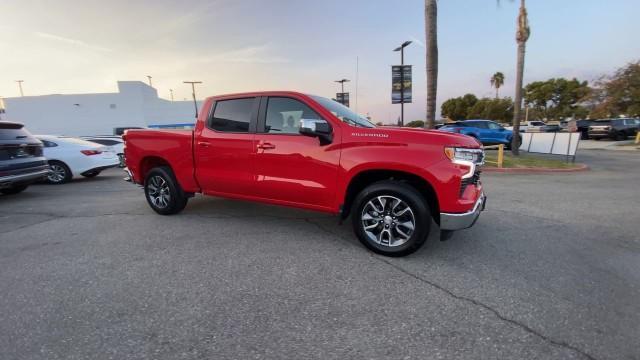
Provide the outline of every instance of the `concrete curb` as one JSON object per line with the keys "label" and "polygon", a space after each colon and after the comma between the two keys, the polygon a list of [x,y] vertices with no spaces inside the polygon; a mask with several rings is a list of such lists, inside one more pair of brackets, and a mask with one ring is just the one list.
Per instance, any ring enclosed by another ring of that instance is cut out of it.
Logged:
{"label": "concrete curb", "polygon": [[482,170],[483,172],[498,173],[510,173],[527,174],[550,173],[568,173],[586,171],[591,169],[585,164],[581,164],[577,167],[568,169],[550,168],[507,168],[487,167],[483,167]]}

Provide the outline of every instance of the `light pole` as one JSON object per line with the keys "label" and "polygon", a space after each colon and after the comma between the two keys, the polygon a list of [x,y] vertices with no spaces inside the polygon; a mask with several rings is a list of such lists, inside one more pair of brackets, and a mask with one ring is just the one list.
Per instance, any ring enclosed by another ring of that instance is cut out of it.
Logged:
{"label": "light pole", "polygon": [[152,76],[148,75],[146,77],[148,78],[149,86],[152,87],[153,87],[152,84]]}
{"label": "light pole", "polygon": [[411,44],[413,41],[406,41],[392,51],[400,51],[401,55],[400,81],[400,93],[401,113],[401,126],[404,126],[404,48]]}
{"label": "light pole", "polygon": [[340,80],[336,80],[333,82],[340,83],[341,85],[341,89],[342,101],[341,103],[346,106],[345,102],[344,89],[344,83],[346,82],[350,82],[350,80],[348,79],[344,78]]}
{"label": "light pole", "polygon": [[22,83],[25,81],[23,80],[15,80],[16,84],[17,82],[18,84],[20,95],[22,98],[24,95],[22,85]]}
{"label": "light pole", "polygon": [[195,89],[195,84],[202,84],[202,81],[184,81],[185,84],[191,84],[192,90],[192,94],[194,103],[195,113],[195,117],[197,120],[198,114],[198,110],[196,98]]}
{"label": "light pole", "polygon": [[173,89],[169,89],[170,93],[171,101],[173,102],[174,100]]}

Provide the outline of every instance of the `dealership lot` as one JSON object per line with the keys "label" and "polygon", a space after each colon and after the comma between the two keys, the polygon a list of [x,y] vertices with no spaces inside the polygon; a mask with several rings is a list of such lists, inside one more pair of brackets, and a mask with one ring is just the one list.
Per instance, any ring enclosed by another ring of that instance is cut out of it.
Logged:
{"label": "dealership lot", "polygon": [[433,235],[423,249],[407,258],[386,258],[372,254],[357,242],[348,223],[338,225],[336,218],[307,211],[197,196],[180,216],[162,217],[150,211],[139,188],[122,181],[119,170],[107,170],[101,176],[59,186],[34,185],[21,195],[0,197],[0,343],[3,359],[27,359],[328,358],[521,358],[632,359],[640,356],[640,240],[638,224],[638,179],[640,175],[640,159],[635,152],[581,151],[576,159],[591,165],[592,171],[572,174],[538,175],[483,174],[489,199],[487,208],[474,228],[459,233],[445,243]]}

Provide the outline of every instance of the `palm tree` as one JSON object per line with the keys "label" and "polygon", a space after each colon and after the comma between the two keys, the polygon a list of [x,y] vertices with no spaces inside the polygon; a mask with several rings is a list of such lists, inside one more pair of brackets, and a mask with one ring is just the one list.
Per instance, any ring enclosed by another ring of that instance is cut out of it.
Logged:
{"label": "palm tree", "polygon": [[435,128],[435,122],[437,88],[438,70],[438,56],[437,33],[437,0],[425,0],[425,31],[427,47],[426,52],[426,66],[427,86],[426,117],[425,128]]}
{"label": "palm tree", "polygon": [[527,9],[526,11],[525,0],[521,0],[517,24],[516,41],[518,46],[517,51],[516,83],[513,125],[513,133],[511,150],[514,155],[519,155],[520,138],[519,133],[519,129],[521,113],[523,82],[524,65],[526,49],[526,43],[530,36],[530,28],[528,22]]}
{"label": "palm tree", "polygon": [[494,86],[496,90],[496,99],[500,98],[499,97],[499,89],[503,84],[504,86],[505,75],[501,72],[497,72],[491,77],[490,81],[493,88]]}

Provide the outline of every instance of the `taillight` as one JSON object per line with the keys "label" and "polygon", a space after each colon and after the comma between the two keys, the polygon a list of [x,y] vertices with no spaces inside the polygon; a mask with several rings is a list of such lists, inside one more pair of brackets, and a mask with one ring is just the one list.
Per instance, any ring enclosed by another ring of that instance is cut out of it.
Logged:
{"label": "taillight", "polygon": [[102,153],[102,151],[96,150],[81,150],[81,154],[82,153],[87,156],[98,155]]}

